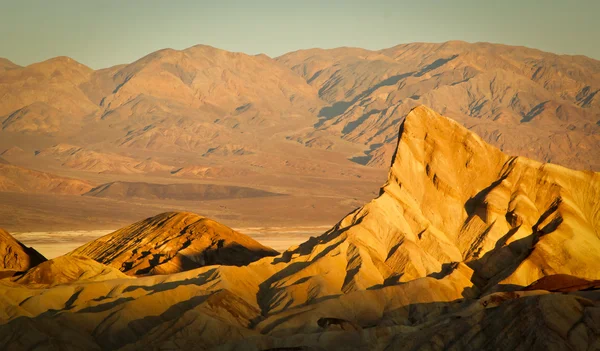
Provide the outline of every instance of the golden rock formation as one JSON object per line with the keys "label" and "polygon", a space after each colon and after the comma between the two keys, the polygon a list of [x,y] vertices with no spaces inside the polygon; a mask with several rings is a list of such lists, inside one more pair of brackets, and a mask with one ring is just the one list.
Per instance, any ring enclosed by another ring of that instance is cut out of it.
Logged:
{"label": "golden rock formation", "polygon": [[116,268],[129,275],[166,274],[180,272],[213,264],[241,266],[267,256],[275,256],[277,252],[260,244],[254,240],[223,225],[210,219],[191,213],[168,212],[141,221],[104,236],[72,251],[69,255],[85,256]]}
{"label": "golden rock formation", "polygon": [[[501,350],[561,349],[588,350],[600,347],[600,293],[594,281],[600,278],[599,198],[600,174],[580,171],[506,155],[454,121],[420,105],[406,116],[387,180],[378,197],[345,217],[330,230],[274,257],[266,257],[244,266],[214,265],[174,274],[102,281],[83,281],[43,290],[0,283],[0,346],[26,349],[48,345],[60,348],[87,348],[133,350],[142,348],[175,349],[264,350],[277,348],[371,350],[454,349]],[[146,244],[144,240],[176,244],[181,240],[161,240],[175,232],[185,237],[191,228],[203,232],[205,219],[188,214],[163,214],[119,231],[77,250],[78,255],[85,252],[101,261],[121,264],[137,254],[130,269],[148,270],[156,252],[133,252],[135,245]],[[174,271],[167,260],[164,272]]]}
{"label": "golden rock formation", "polygon": [[25,246],[4,230],[0,228],[0,278],[11,276],[15,273],[26,271],[35,266],[47,260],[46,258],[35,250],[35,249]]}

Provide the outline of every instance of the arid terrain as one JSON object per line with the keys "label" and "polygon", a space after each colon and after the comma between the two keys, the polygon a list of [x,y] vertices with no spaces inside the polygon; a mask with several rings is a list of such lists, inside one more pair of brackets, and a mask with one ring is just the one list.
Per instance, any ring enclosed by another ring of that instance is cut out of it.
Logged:
{"label": "arid terrain", "polygon": [[412,43],[377,51],[352,48],[299,50],[276,58],[229,52],[201,44],[184,50],[164,49],[133,62],[96,71],[68,57],[58,57],[24,67],[2,59],[0,74],[0,192],[0,226],[14,232],[113,229],[164,211],[185,210],[204,214],[235,227],[329,225],[376,195],[378,186],[383,182],[394,151],[400,123],[412,108],[423,103],[454,119],[505,152],[583,170],[600,171],[600,62],[581,56],[557,55],[523,47],[453,41],[440,44]]}
{"label": "arid terrain", "polygon": [[600,61],[581,56],[558,55],[524,47],[453,41],[438,44],[412,43],[375,51],[358,48],[296,50],[275,58],[231,52],[200,44],[183,50],[161,49],[130,63],[94,70],[66,56],[24,66],[0,58],[0,350],[180,350],[195,349],[242,350],[413,350],[417,349],[480,350],[600,350],[600,109]]}
{"label": "arid terrain", "polygon": [[20,247],[18,261],[33,267],[11,268],[15,274],[0,281],[0,344],[9,349],[186,349],[253,350],[282,349],[305,350],[349,349],[353,350],[430,349],[527,350],[555,349],[592,350],[600,347],[600,202],[600,173],[575,170],[518,156],[509,156],[459,124],[422,105],[411,110],[402,123],[391,166],[378,196],[350,213],[330,229],[280,253],[214,220],[188,212],[168,212],[151,217],[102,236],[62,256],[47,260],[4,233],[11,247]]}

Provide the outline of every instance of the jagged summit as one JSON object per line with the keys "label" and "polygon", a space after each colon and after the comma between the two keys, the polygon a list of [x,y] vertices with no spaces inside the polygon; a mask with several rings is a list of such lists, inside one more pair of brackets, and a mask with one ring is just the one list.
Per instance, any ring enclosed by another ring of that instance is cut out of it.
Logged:
{"label": "jagged summit", "polygon": [[[558,273],[566,273],[589,279],[598,279],[600,252],[584,248],[600,246],[596,232],[600,225],[600,205],[592,199],[600,198],[600,177],[598,173],[574,171],[555,165],[541,163],[521,157],[513,157],[506,155],[454,121],[444,117],[424,106],[418,106],[409,113],[401,127],[398,145],[386,183],[380,197],[341,221],[340,229],[344,227],[344,235],[380,249],[368,251],[371,259],[381,260],[393,273],[380,269],[381,281],[397,274],[403,281],[422,277],[441,270],[442,265],[462,261],[475,271],[473,281],[481,289],[487,290],[499,283],[526,286],[543,276]],[[369,234],[353,235],[354,231]]]}

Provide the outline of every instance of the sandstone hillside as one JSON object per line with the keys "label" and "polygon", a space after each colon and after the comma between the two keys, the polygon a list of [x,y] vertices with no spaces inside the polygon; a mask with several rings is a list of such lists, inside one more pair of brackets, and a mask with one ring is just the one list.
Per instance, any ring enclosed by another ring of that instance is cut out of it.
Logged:
{"label": "sandstone hillside", "polygon": [[128,275],[167,274],[185,271],[208,265],[245,265],[264,257],[276,255],[276,251],[262,245],[250,238],[210,219],[191,213],[179,213],[173,212],[157,215],[111,233],[72,251],[69,255],[85,256],[118,269]]}
{"label": "sandstone hillside", "polygon": [[[43,290],[1,283],[0,345],[27,349],[41,346],[130,350],[144,348],[254,350],[284,348],[316,350],[338,348],[353,350],[473,349],[490,350],[570,349],[587,350],[600,347],[599,323],[600,292],[595,283],[599,278],[599,173],[573,170],[505,154],[459,124],[421,105],[410,112],[403,121],[388,178],[377,198],[349,214],[330,230],[274,257],[267,257],[243,266],[212,265],[174,274],[93,282],[82,282]],[[163,214],[112,234],[81,249],[101,260],[119,259],[121,251],[131,258],[134,241],[123,238],[162,238],[160,228],[176,228],[176,233],[188,227],[201,229],[203,218],[188,214]],[[155,250],[134,258],[161,258]]]}

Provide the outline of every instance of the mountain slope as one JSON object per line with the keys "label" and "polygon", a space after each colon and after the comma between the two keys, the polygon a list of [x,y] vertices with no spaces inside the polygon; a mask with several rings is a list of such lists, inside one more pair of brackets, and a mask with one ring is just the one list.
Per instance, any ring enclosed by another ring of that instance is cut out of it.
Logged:
{"label": "mountain slope", "polygon": [[7,232],[1,229],[0,230],[0,274],[5,275],[2,273],[7,271],[16,272],[23,272],[47,260],[34,249],[25,246],[13,237]]}
{"label": "mountain slope", "polygon": [[[79,63],[69,57],[58,57],[24,67],[20,67],[0,72],[0,96],[3,96],[3,103],[0,109],[0,116],[8,115],[32,104],[41,103],[51,107],[51,111],[59,111],[71,116],[77,117],[77,121],[85,115],[94,112],[98,107],[79,89],[79,85],[89,80],[94,71],[90,68]],[[71,123],[75,123],[75,119],[71,118]]]}
{"label": "mountain slope", "polygon": [[81,180],[63,177],[44,172],[41,172],[13,165],[0,163],[0,191],[26,193],[41,193],[64,194],[82,194],[87,192],[93,188],[92,184]]}
{"label": "mountain slope", "polygon": [[5,58],[0,58],[0,72],[8,70],[15,69],[20,67],[22,67],[18,65]]}
{"label": "mountain slope", "polygon": [[316,129],[300,136],[300,140],[310,140],[316,136],[332,134],[371,147],[361,162],[386,167],[391,156],[389,152],[384,158],[376,157],[377,150],[390,150],[380,145],[395,142],[398,127],[405,115],[416,105],[425,104],[455,119],[480,135],[488,142],[508,153],[514,153],[579,169],[599,170],[600,130],[597,123],[600,119],[600,62],[581,56],[561,56],[526,48],[484,43],[469,43],[453,41],[439,44],[419,43],[400,45],[379,51],[345,48],[327,50],[313,49],[289,53],[277,59],[304,77],[308,83],[319,89],[319,96],[332,104],[320,111],[321,120]]}
{"label": "mountain slope", "polygon": [[261,258],[278,254],[275,250],[263,246],[252,239],[210,219],[190,213],[169,212],[136,223],[104,236],[73,251],[68,255],[85,256],[116,268],[129,275],[164,274],[179,272],[213,264],[232,265],[244,265]]}
{"label": "mountain slope", "polygon": [[119,279],[125,279],[130,278],[113,267],[108,267],[86,257],[68,256],[61,256],[41,263],[29,270],[23,275],[15,280],[16,283],[27,285],[39,285],[50,286],[75,282],[94,281],[99,281]]}

